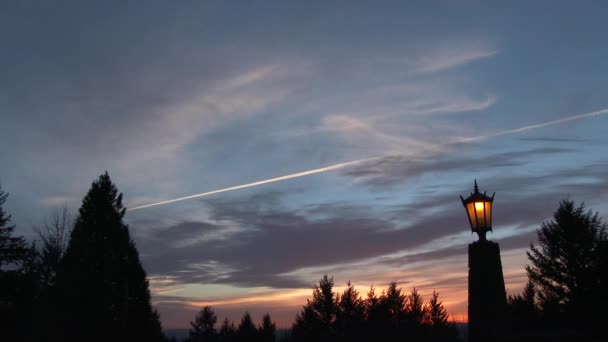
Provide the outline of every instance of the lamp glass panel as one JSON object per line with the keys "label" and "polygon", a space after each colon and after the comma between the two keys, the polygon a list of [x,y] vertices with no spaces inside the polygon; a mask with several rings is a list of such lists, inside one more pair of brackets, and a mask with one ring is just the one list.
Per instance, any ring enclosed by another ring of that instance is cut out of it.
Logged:
{"label": "lamp glass panel", "polygon": [[486,227],[490,228],[492,225],[492,202],[485,202],[486,221]]}
{"label": "lamp glass panel", "polygon": [[475,203],[471,202],[472,203],[467,203],[466,206],[467,213],[469,216],[470,221],[471,223],[471,227],[473,231],[477,231],[478,225],[479,227],[477,219],[475,215],[476,210],[475,209]]}
{"label": "lamp glass panel", "polygon": [[475,202],[474,205],[475,210],[478,221],[478,228],[487,226],[486,225],[486,217],[484,209],[484,202]]}

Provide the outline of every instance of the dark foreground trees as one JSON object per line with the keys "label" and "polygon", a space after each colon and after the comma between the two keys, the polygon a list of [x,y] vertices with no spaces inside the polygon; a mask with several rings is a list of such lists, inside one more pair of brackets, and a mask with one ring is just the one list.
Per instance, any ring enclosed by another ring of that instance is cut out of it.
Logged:
{"label": "dark foreground trees", "polygon": [[604,315],[596,314],[606,309],[608,292],[608,238],[605,225],[598,214],[586,209],[583,203],[577,206],[572,200],[562,200],[558,208],[553,215],[553,219],[542,223],[537,233],[538,245],[531,245],[530,250],[527,254],[531,264],[526,267],[530,282],[523,295],[511,299],[511,309],[519,311],[528,308],[527,316],[533,319],[538,313],[541,325],[547,330],[559,331],[580,338],[608,338],[607,330],[602,327]]}
{"label": "dark foreground trees", "polygon": [[28,280],[27,274],[24,272],[25,266],[25,260],[29,250],[23,237],[14,236],[14,230],[15,226],[11,223],[11,216],[4,211],[4,204],[8,197],[8,193],[2,190],[0,185],[0,336],[4,339],[14,341],[22,340],[22,336],[21,330],[29,328],[25,323],[31,320],[33,300],[30,291],[31,284]]}
{"label": "dark foreground trees", "polygon": [[274,342],[276,338],[276,326],[267,312],[263,317],[262,322],[259,327],[256,327],[249,312],[245,312],[239,323],[238,328],[226,317],[220,327],[219,331],[215,329],[217,318],[213,309],[209,306],[204,306],[197,314],[191,325],[189,336],[186,340],[188,342],[246,342]]}
{"label": "dark foreground trees", "polygon": [[373,286],[368,293],[367,299],[363,300],[350,282],[344,292],[340,295],[333,292],[334,280],[326,275],[320,280],[319,285],[313,288],[313,299],[308,301],[296,318],[292,331],[292,340],[297,341],[370,341],[374,340],[391,341],[403,340],[418,341],[458,341],[456,328],[448,322],[447,314],[435,291],[429,304],[425,304],[421,296],[415,288],[408,294],[403,293],[396,283],[391,283],[386,291],[377,297]]}
{"label": "dark foreground trees", "polygon": [[61,307],[58,335],[68,340],[91,341],[127,340],[158,341],[163,339],[158,313],[151,307],[148,283],[134,243],[129,234],[128,226],[123,222],[125,211],[122,205],[122,197],[106,172],[95,181],[84,198],[75,223],[67,250],[62,260],[57,276],[57,305]]}

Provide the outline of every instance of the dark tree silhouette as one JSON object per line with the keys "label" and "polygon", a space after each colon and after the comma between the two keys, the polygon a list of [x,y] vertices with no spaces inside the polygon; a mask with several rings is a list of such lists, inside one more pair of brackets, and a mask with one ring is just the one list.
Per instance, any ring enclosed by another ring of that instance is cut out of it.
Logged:
{"label": "dark tree silhouette", "polygon": [[508,314],[510,326],[514,336],[521,338],[530,337],[537,334],[540,322],[539,319],[539,310],[536,301],[536,289],[534,283],[529,280],[521,293],[516,295],[509,295],[507,301]]}
{"label": "dark tree silhouette", "polygon": [[607,242],[606,227],[597,213],[585,209],[584,203],[577,206],[570,200],[562,200],[551,220],[543,222],[537,232],[538,246],[531,245],[527,255],[531,263],[526,268],[529,278],[537,287],[539,301],[545,317],[558,324],[565,323],[569,326],[573,326],[582,334],[597,332],[600,321],[588,313],[595,312],[597,307],[606,307],[606,302],[600,300],[608,289],[600,276],[607,271],[601,267],[606,263],[604,252]]}
{"label": "dark tree silhouette", "polygon": [[427,308],[427,324],[434,326],[444,326],[448,324],[448,315],[446,310],[443,305],[439,300],[439,293],[433,290],[432,296],[428,303]]}
{"label": "dark tree silhouette", "polygon": [[398,288],[396,282],[391,282],[386,292],[385,296],[382,297],[381,304],[386,312],[389,321],[394,329],[398,329],[406,317],[406,310],[407,298],[405,294],[403,294],[401,288]]}
{"label": "dark tree silhouette", "polygon": [[420,325],[422,324],[426,317],[427,312],[425,307],[423,298],[419,293],[415,286],[407,297],[406,311],[409,317],[415,324]]}
{"label": "dark tree silhouette", "polygon": [[209,306],[205,306],[198,312],[196,316],[194,321],[190,322],[191,327],[189,333],[189,342],[198,342],[217,341],[217,335],[215,329],[215,325],[217,321],[217,317],[213,309]]}
{"label": "dark tree silhouette", "polygon": [[308,300],[301,313],[297,315],[292,331],[293,338],[298,341],[304,341],[311,340],[324,341],[333,340],[335,337],[335,332],[333,327],[336,317],[338,303],[337,296],[333,293],[334,280],[326,275],[320,280],[319,285],[315,285],[313,289],[313,296],[312,300]]}
{"label": "dark tree silhouette", "polygon": [[151,308],[148,282],[134,243],[130,236],[127,225],[122,222],[126,210],[122,205],[122,197],[106,172],[95,181],[84,198],[72,232],[67,250],[62,260],[57,277],[57,283],[63,315],[61,328],[67,339],[74,340],[113,340],[117,339],[155,341],[163,339],[158,313]]}
{"label": "dark tree silhouette", "polygon": [[63,257],[67,248],[73,225],[72,215],[66,205],[64,206],[53,213],[50,217],[46,219],[42,226],[35,229],[36,232],[42,244],[39,257],[40,267],[40,280],[44,287],[49,287],[55,284],[57,271],[61,260]]}
{"label": "dark tree silhouette", "polygon": [[13,236],[15,226],[10,224],[11,216],[5,213],[3,206],[9,194],[2,190],[1,185],[0,186],[0,272],[8,272],[13,271],[19,268],[27,249],[27,245],[24,238]]}
{"label": "dark tree silhouette", "polygon": [[237,333],[234,323],[232,322],[227,318],[225,318],[221,326],[219,331],[218,336],[219,341],[224,342],[232,342],[236,341]]}
{"label": "dark tree silhouette", "polygon": [[427,305],[426,325],[429,327],[429,341],[458,341],[458,332],[454,324],[453,324],[448,321],[449,317],[446,310],[441,301],[439,301],[439,292],[434,291]]}
{"label": "dark tree silhouette", "polygon": [[350,282],[347,282],[347,287],[339,299],[335,323],[337,332],[342,340],[349,341],[354,341],[361,340],[363,337],[362,333],[363,331],[365,319],[365,306],[363,301],[360,297],[358,292]]}
{"label": "dark tree silhouette", "polygon": [[15,226],[10,224],[11,217],[5,212],[3,206],[9,195],[0,187],[0,335],[1,339],[9,341],[20,341],[29,333],[32,310],[34,289],[35,285],[30,280],[28,272],[32,265],[29,261],[33,249],[28,247],[23,237],[14,236]]}
{"label": "dark tree silhouette", "polygon": [[256,341],[258,337],[258,332],[252,320],[251,316],[249,312],[245,312],[241,320],[237,330],[237,337],[239,341]]}
{"label": "dark tree silhouette", "polygon": [[264,342],[274,342],[276,338],[276,325],[271,319],[270,315],[267,313],[263,316],[262,323],[258,329],[259,341]]}

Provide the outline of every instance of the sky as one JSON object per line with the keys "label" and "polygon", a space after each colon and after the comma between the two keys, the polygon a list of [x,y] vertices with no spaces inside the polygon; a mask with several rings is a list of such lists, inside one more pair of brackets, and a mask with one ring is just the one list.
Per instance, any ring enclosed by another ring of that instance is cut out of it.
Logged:
{"label": "sky", "polygon": [[267,311],[280,327],[288,327],[324,273],[333,277],[339,292],[350,279],[363,295],[371,285],[381,290],[394,280],[406,291],[416,286],[427,297],[436,289],[453,318],[465,321],[467,304],[467,244],[475,241],[458,195],[468,196],[476,178],[482,191],[495,192],[492,240],[500,243],[507,293],[518,293],[525,283],[526,250],[535,240],[535,229],[557,209],[560,199],[569,198],[605,215],[608,210],[608,134],[608,46],[605,42],[607,3],[600,2],[381,1],[291,2],[119,1],[8,1],[0,3],[0,183],[11,194],[5,205],[19,234],[34,238],[34,228],[63,204],[76,211],[91,182],[107,169],[129,208],[330,167],[325,171],[130,211],[125,216],[149,278],[153,301],[165,328],[185,328],[202,306],[211,304],[220,318],[239,319],[247,309],[258,322]]}

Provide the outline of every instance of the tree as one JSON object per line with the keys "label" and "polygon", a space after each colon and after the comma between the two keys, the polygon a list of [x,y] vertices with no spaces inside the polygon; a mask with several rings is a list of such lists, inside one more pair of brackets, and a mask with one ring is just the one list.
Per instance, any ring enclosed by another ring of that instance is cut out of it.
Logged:
{"label": "tree", "polygon": [[73,225],[72,215],[67,207],[67,205],[55,211],[49,218],[47,218],[41,227],[35,229],[38,236],[42,244],[40,252],[40,275],[42,284],[47,287],[54,285],[58,268],[61,260],[65,254],[68,244]]}
{"label": "tree", "polygon": [[259,341],[264,342],[274,342],[276,338],[276,324],[271,320],[270,315],[267,313],[263,316],[262,323],[258,329]]}
{"label": "tree", "polygon": [[577,206],[574,202],[566,199],[561,201],[559,207],[553,215],[553,219],[542,223],[540,228],[537,232],[538,246],[531,245],[527,255],[531,263],[525,267],[530,280],[537,288],[538,298],[544,315],[559,320],[567,321],[570,325],[574,325],[579,331],[594,331],[586,328],[594,322],[595,318],[589,316],[589,312],[595,312],[596,307],[605,307],[606,301],[598,302],[605,294],[608,289],[602,279],[605,272],[601,265],[606,263],[606,256],[604,252],[607,244],[606,226],[597,213],[585,209],[584,202]]}
{"label": "tree", "polygon": [[407,297],[402,292],[401,288],[398,288],[396,282],[391,282],[385,294],[382,298],[381,304],[386,311],[388,316],[388,320],[394,328],[398,328],[401,325],[405,318],[406,312],[406,303]]}
{"label": "tree", "polygon": [[226,317],[224,321],[223,321],[218,334],[218,340],[221,342],[231,342],[236,341],[236,329],[233,322],[232,322],[227,318]]}
{"label": "tree", "polygon": [[428,310],[427,311],[428,315],[427,316],[427,324],[435,327],[446,326],[448,323],[448,316],[447,312],[442,303],[438,300],[439,293],[433,290],[432,296],[427,306]]}
{"label": "tree", "polygon": [[239,341],[255,341],[258,337],[258,333],[256,328],[252,320],[251,316],[249,312],[245,312],[238,327],[237,332],[237,336]]}
{"label": "tree", "polygon": [[423,299],[415,287],[411,291],[407,298],[406,310],[411,321],[416,325],[421,325],[425,319],[427,314]]}
{"label": "tree", "polygon": [[427,310],[426,323],[429,328],[429,340],[434,341],[458,341],[458,332],[455,325],[448,321],[449,315],[448,317],[447,311],[439,299],[439,293],[434,290],[432,296],[427,305]]}
{"label": "tree", "polygon": [[27,245],[24,238],[13,236],[15,226],[10,224],[11,216],[5,213],[3,206],[9,194],[2,190],[1,185],[0,186],[0,272],[8,272],[13,271],[19,268],[24,256],[27,251]]}
{"label": "tree", "polygon": [[196,342],[215,341],[217,337],[215,329],[215,325],[217,321],[217,317],[213,309],[209,306],[205,306],[200,310],[196,316],[194,321],[190,322],[191,328],[189,332],[189,342]]}
{"label": "tree", "polygon": [[32,249],[28,248],[25,239],[14,235],[15,226],[10,224],[11,216],[5,212],[3,206],[9,195],[0,187],[0,335],[1,339],[9,341],[20,341],[26,333],[31,332],[31,327],[27,325],[31,322],[33,293],[30,278],[27,272],[31,263],[28,262]]}
{"label": "tree", "polygon": [[359,293],[350,282],[347,282],[347,287],[339,299],[335,322],[336,330],[343,340],[348,341],[359,340],[363,338],[361,333],[362,331],[365,319],[365,306],[363,300],[360,298]]}
{"label": "tree", "polygon": [[529,280],[523,290],[521,294],[513,295],[509,295],[507,301],[507,306],[511,328],[511,330],[514,334],[518,334],[522,336],[530,335],[533,331],[537,329],[539,325],[539,319],[538,321],[539,312],[536,303],[536,289],[534,283]]}
{"label": "tree", "polygon": [[157,341],[163,338],[158,313],[151,307],[149,287],[145,272],[140,262],[138,253],[127,226],[123,221],[126,209],[122,205],[122,197],[106,172],[93,182],[90,189],[83,200],[72,232],[68,246],[57,273],[57,285],[60,296],[63,315],[60,329],[66,334],[64,338],[72,340],[112,340],[116,339]]}
{"label": "tree", "polygon": [[304,341],[311,340],[323,341],[328,340],[332,340],[335,333],[333,327],[336,317],[338,300],[333,291],[334,281],[325,274],[318,284],[313,287],[313,296],[312,300],[308,300],[301,313],[297,315],[292,334],[295,340],[300,340]]}

